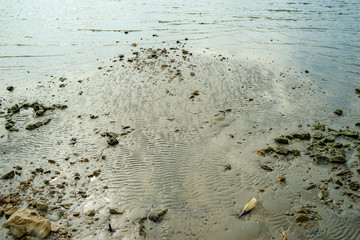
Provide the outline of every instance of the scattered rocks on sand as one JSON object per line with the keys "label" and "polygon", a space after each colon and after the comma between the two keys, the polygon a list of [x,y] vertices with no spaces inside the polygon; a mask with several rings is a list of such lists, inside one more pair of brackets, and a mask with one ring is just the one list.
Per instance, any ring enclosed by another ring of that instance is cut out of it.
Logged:
{"label": "scattered rocks on sand", "polygon": [[17,211],[7,220],[4,227],[9,229],[11,234],[16,238],[21,238],[25,236],[29,236],[39,238],[46,238],[50,234],[51,228],[51,223],[49,219],[42,218],[38,212],[28,209],[24,208]]}
{"label": "scattered rocks on sand", "polygon": [[165,216],[168,211],[168,209],[164,209],[162,210],[157,210],[150,213],[149,218],[150,220],[154,222],[159,223],[163,220]]}

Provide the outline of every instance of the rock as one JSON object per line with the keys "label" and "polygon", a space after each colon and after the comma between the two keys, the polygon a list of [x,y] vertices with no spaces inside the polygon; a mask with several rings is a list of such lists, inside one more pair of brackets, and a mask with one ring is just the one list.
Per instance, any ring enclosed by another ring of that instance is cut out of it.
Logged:
{"label": "rock", "polygon": [[295,133],[291,136],[294,138],[300,139],[303,140],[309,140],[310,138],[310,133],[303,131]]}
{"label": "rock", "polygon": [[321,140],[326,143],[329,142],[334,142],[335,140],[335,136],[333,135],[327,135],[326,137]]}
{"label": "rock", "polygon": [[72,214],[74,215],[73,216],[77,217],[80,216],[80,212],[76,212]]}
{"label": "rock", "polygon": [[107,142],[108,144],[112,146],[118,144],[119,143],[117,139],[115,138],[110,138]]}
{"label": "rock", "polygon": [[4,212],[5,218],[7,219],[19,209],[17,208],[12,208],[14,207],[11,208],[8,210]]}
{"label": "rock", "polygon": [[321,164],[330,162],[329,161],[329,157],[323,155],[317,154],[316,153],[315,159],[316,160],[314,160],[316,164]]}
{"label": "rock", "polygon": [[89,217],[95,216],[95,210],[94,209],[90,209],[92,210],[88,210],[86,213],[86,216],[91,216]]}
{"label": "rock", "polygon": [[306,215],[304,214],[300,214],[302,215],[297,216],[295,220],[296,220],[297,223],[301,223],[302,222],[310,220],[308,219],[310,218]]}
{"label": "rock", "polygon": [[360,126],[360,122],[356,122],[358,123],[355,123],[355,126]]}
{"label": "rock", "polygon": [[6,224],[6,228],[9,228],[11,234],[16,238],[21,238],[27,235],[32,237],[41,238],[43,239],[49,235],[51,230],[51,223],[49,219],[42,218],[38,212],[23,208],[17,211],[8,219]]}
{"label": "rock", "polygon": [[123,212],[118,210],[119,209],[111,208],[110,207],[109,212],[110,214],[115,215],[119,214],[123,214]]}
{"label": "rock", "polygon": [[359,133],[357,131],[345,130],[341,130],[340,133],[341,134],[347,137],[353,138],[356,139],[359,137]]}
{"label": "rock", "polygon": [[269,146],[263,150],[265,151],[263,152],[267,153],[271,153],[275,152],[274,148],[273,148]]}
{"label": "rock", "polygon": [[10,172],[2,176],[1,179],[10,179],[14,178],[15,174],[15,171],[10,171]]}
{"label": "rock", "polygon": [[346,163],[346,159],[342,156],[338,155],[340,156],[335,156],[330,158],[329,161],[329,162],[334,163]]}
{"label": "rock", "polygon": [[355,91],[356,94],[360,94],[360,88],[356,88]]}
{"label": "rock", "polygon": [[288,139],[284,137],[279,137],[275,139],[275,142],[282,144],[289,144],[289,139]]}
{"label": "rock", "polygon": [[325,131],[325,125],[323,124],[318,123],[313,126],[316,130]]}
{"label": "rock", "polygon": [[233,169],[232,168],[230,164],[226,164],[225,167],[225,171]]}
{"label": "rock", "polygon": [[5,125],[5,129],[8,130],[9,130],[15,126],[15,123],[11,121],[12,122],[7,122]]}
{"label": "rock", "polygon": [[334,112],[335,114],[341,116],[343,112],[341,109],[336,109]]}
{"label": "rock", "polygon": [[149,216],[149,219],[154,222],[159,223],[164,219],[164,217],[168,211],[168,209],[162,209],[164,210],[159,210],[151,212]]}
{"label": "rock", "polygon": [[14,89],[14,87],[12,86],[8,86],[6,89],[10,92],[12,92]]}
{"label": "rock", "polygon": [[292,155],[293,154],[295,156],[300,156],[301,155],[299,150],[294,149],[290,151]]}
{"label": "rock", "polygon": [[286,182],[286,178],[280,174],[279,174],[276,176],[280,184],[281,183],[285,183]]}
{"label": "rock", "polygon": [[349,188],[354,191],[358,191],[360,187],[360,184],[354,181],[349,183]]}
{"label": "rock", "polygon": [[266,165],[260,165],[261,168],[267,171],[272,171],[274,170],[270,167]]}
{"label": "rock", "polygon": [[44,212],[48,210],[48,205],[46,203],[42,202],[37,202],[36,204],[36,208],[40,211],[44,211]]}
{"label": "rock", "polygon": [[276,148],[275,152],[279,154],[286,155],[287,155],[289,154],[289,150],[283,147],[280,146]]}
{"label": "rock", "polygon": [[323,137],[323,135],[321,131],[319,130],[318,130],[314,132],[313,137],[315,139],[322,139]]}

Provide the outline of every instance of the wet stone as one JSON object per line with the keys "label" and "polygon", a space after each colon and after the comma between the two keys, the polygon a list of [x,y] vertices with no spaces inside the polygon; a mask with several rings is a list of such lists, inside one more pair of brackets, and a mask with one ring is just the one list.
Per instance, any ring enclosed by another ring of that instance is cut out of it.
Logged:
{"label": "wet stone", "polygon": [[151,212],[149,216],[149,219],[154,222],[159,223],[163,220],[165,216],[168,211],[168,209],[162,209],[164,210],[159,210]]}
{"label": "wet stone", "polygon": [[7,89],[7,91],[11,92],[15,89],[14,88],[13,86],[9,86],[5,89]]}
{"label": "wet stone", "polygon": [[317,154],[316,155],[314,160],[316,164],[321,164],[328,163],[329,161],[329,157],[323,155]]}
{"label": "wet stone", "polygon": [[313,137],[315,139],[322,139],[323,137],[323,135],[321,131],[319,130],[318,130],[314,132]]}
{"label": "wet stone", "polygon": [[225,168],[225,171],[231,170],[232,168],[230,164],[226,164],[224,168]]}
{"label": "wet stone", "polygon": [[336,109],[334,112],[335,114],[341,116],[343,112],[341,109]]}
{"label": "wet stone", "polygon": [[288,155],[289,154],[289,150],[283,147],[280,146],[276,148],[275,152],[282,155]]}
{"label": "wet stone", "polygon": [[284,137],[279,137],[275,139],[275,142],[282,144],[289,144],[289,139],[288,139]]}
{"label": "wet stone", "polygon": [[2,176],[1,179],[6,179],[4,180],[9,179],[10,179],[14,178],[15,174],[15,171],[10,171],[10,172]]}
{"label": "wet stone", "polygon": [[115,215],[123,214],[123,212],[118,210],[119,209],[111,208],[110,207],[109,212],[110,214]]}
{"label": "wet stone", "polygon": [[261,168],[267,171],[272,171],[274,170],[270,167],[266,165],[260,165]]}
{"label": "wet stone", "polygon": [[332,163],[346,163],[346,159],[342,156],[338,155],[340,156],[335,156],[330,158],[329,161]]}
{"label": "wet stone", "polygon": [[299,223],[304,222],[309,220],[309,217],[307,215],[303,214],[302,214],[298,216],[297,216],[295,220],[298,224]]}
{"label": "wet stone", "polygon": [[86,216],[91,216],[89,217],[95,216],[95,210],[94,209],[90,209],[92,210],[88,210],[86,213]]}
{"label": "wet stone", "polygon": [[119,143],[117,139],[115,138],[110,138],[107,142],[108,144],[112,146],[118,144]]}
{"label": "wet stone", "polygon": [[360,187],[360,184],[357,182],[354,181],[349,183],[349,188],[354,191],[358,191]]}
{"label": "wet stone", "polygon": [[313,126],[315,130],[325,131],[325,125],[323,124],[318,123]]}
{"label": "wet stone", "polygon": [[304,140],[309,140],[310,138],[310,133],[303,131],[295,133],[291,136],[294,138]]}

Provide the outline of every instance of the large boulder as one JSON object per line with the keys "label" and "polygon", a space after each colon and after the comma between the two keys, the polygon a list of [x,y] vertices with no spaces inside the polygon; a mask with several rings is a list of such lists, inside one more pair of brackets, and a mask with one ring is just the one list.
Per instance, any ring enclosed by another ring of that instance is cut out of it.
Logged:
{"label": "large boulder", "polygon": [[4,227],[9,229],[11,234],[16,238],[21,238],[25,236],[29,236],[43,239],[49,235],[51,230],[51,223],[49,219],[42,218],[38,212],[28,209],[24,208],[17,211],[13,214],[11,216],[4,225]]}

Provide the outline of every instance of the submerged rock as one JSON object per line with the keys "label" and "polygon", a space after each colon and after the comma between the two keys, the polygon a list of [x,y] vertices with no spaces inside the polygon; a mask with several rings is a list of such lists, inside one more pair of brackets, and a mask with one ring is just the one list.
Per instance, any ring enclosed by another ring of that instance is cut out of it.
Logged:
{"label": "submerged rock", "polygon": [[300,139],[303,140],[309,140],[310,138],[310,133],[303,131],[295,133],[291,136],[294,138]]}
{"label": "submerged rock", "polygon": [[310,218],[306,215],[304,214],[300,214],[302,215],[297,216],[295,220],[296,220],[297,223],[301,223],[302,222],[310,220],[308,219]]}
{"label": "submerged rock", "polygon": [[341,116],[343,112],[341,109],[336,109],[334,112],[335,114]]}
{"label": "submerged rock", "polygon": [[290,154],[289,153],[289,150],[286,148],[280,146],[276,148],[275,152],[279,154],[286,155]]}
{"label": "submerged rock", "polygon": [[154,222],[159,223],[164,219],[164,217],[168,211],[168,209],[164,209],[162,210],[158,210],[150,213],[149,218],[150,220]]}
{"label": "submerged rock", "polygon": [[14,87],[12,86],[8,86],[6,89],[10,92],[12,92],[14,89]]}
{"label": "submerged rock", "polygon": [[15,171],[10,171],[10,172],[2,176],[1,179],[10,179],[14,178],[15,174]]}
{"label": "submerged rock", "polygon": [[109,139],[108,139],[107,143],[112,146],[118,144],[119,143],[117,139],[112,137]]}
{"label": "submerged rock", "polygon": [[11,216],[4,225],[4,227],[9,229],[11,234],[16,238],[21,238],[25,236],[29,236],[39,238],[46,238],[50,234],[51,228],[51,223],[49,219],[42,218],[38,212],[23,208],[19,210],[13,214]]}
{"label": "submerged rock", "polygon": [[284,137],[279,137],[275,139],[275,142],[282,144],[289,144],[289,139],[288,139]]}
{"label": "submerged rock", "polygon": [[342,156],[338,155],[340,156],[335,156],[330,158],[329,161],[332,163],[346,163],[346,159]]}

